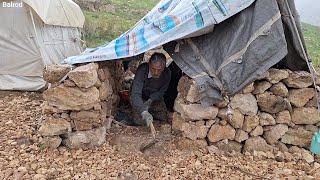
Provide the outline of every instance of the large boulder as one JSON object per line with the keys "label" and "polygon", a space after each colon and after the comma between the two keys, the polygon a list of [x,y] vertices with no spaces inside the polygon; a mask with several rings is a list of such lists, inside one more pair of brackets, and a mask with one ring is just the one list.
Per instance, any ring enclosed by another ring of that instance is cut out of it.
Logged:
{"label": "large boulder", "polygon": [[296,124],[316,124],[320,122],[320,112],[315,108],[309,108],[301,107],[303,108],[298,108],[294,109],[293,113],[292,114],[292,122]]}
{"label": "large boulder", "polygon": [[69,65],[60,65],[52,64],[54,65],[49,65],[44,68],[43,72],[43,76],[44,80],[50,83],[54,83],[58,82],[71,70],[71,66]]}
{"label": "large boulder", "polygon": [[70,117],[73,122],[75,126],[75,129],[79,131],[85,130],[89,130],[99,126],[102,124],[101,117],[101,115],[99,111],[95,111],[91,110],[92,111],[85,111],[75,112],[71,112]]}
{"label": "large boulder", "polygon": [[279,125],[272,126],[269,131],[265,131],[264,133],[264,137],[269,144],[274,144],[279,141],[278,140],[282,138],[288,130],[288,126],[283,124],[277,124]]}
{"label": "large boulder", "polygon": [[228,118],[227,113],[227,109],[225,108],[221,109],[219,109],[218,116],[219,117],[223,120],[225,120],[231,124],[234,128],[242,128],[244,121],[244,115],[237,109],[236,108],[233,112],[232,118],[230,119]]}
{"label": "large boulder", "polygon": [[290,106],[290,102],[287,101],[287,100],[280,96],[276,96],[269,92],[265,92],[265,93],[257,95],[257,101],[259,106],[261,110],[270,113],[277,113],[286,109]]}
{"label": "large boulder", "polygon": [[259,114],[260,125],[263,126],[275,125],[276,123],[275,119],[274,118],[271,114],[262,112],[260,113]]}
{"label": "large boulder", "polygon": [[297,107],[302,107],[306,105],[308,101],[314,97],[315,95],[315,90],[312,88],[305,88],[301,89],[293,89],[289,91],[289,100],[291,103],[293,105]]}
{"label": "large boulder", "polygon": [[178,112],[181,114],[182,118],[193,120],[200,120],[209,119],[213,119],[217,116],[218,112],[218,108],[213,106],[208,107],[204,107],[200,104],[187,104],[183,103],[183,101],[179,99],[178,98],[175,102],[174,108],[176,112]]}
{"label": "large boulder", "polygon": [[252,153],[254,151],[261,151],[265,152],[272,151],[274,148],[270,145],[268,145],[266,141],[262,137],[258,136],[256,137],[252,137],[247,140],[246,140],[245,144],[243,148],[243,152],[250,152]]}
{"label": "large boulder", "polygon": [[213,124],[208,134],[208,140],[211,142],[217,142],[221,140],[227,139],[232,140],[234,140],[236,131],[235,130],[232,126],[228,125],[224,126],[217,124]]}
{"label": "large boulder", "polygon": [[288,78],[284,80],[284,82],[288,87],[295,88],[306,88],[312,85],[313,83],[312,78],[310,73],[303,71],[297,72],[297,71],[295,72],[289,72],[289,76]]}
{"label": "large boulder", "polygon": [[102,127],[91,130],[85,131],[78,131],[66,134],[64,138],[62,143],[69,148],[74,149],[82,148],[86,149],[89,148],[93,148],[101,145],[105,142],[106,136],[106,128],[107,127],[103,126]]}
{"label": "large boulder", "polygon": [[67,120],[60,118],[57,119],[53,118],[49,118],[45,120],[44,121],[41,125],[38,131],[42,136],[50,136],[61,135],[66,133],[71,132],[71,124]]}
{"label": "large boulder", "polygon": [[68,77],[75,82],[75,84],[79,87],[83,88],[87,88],[91,87],[95,85],[98,79],[98,73],[97,75],[98,65],[94,63],[89,63],[89,64],[81,66],[78,67],[68,73]]}
{"label": "large boulder", "polygon": [[246,116],[245,119],[242,129],[247,132],[249,133],[259,125],[259,116],[257,115],[253,116]]}
{"label": "large boulder", "polygon": [[59,109],[64,110],[74,110],[78,111],[83,110],[87,110],[91,109],[94,105],[95,104],[99,102],[99,92],[97,88],[95,87],[88,88],[87,91],[81,91],[79,88],[75,87],[66,87],[62,85],[60,85],[60,86],[46,90],[43,94],[43,98],[48,102],[48,105],[53,106]]}
{"label": "large boulder", "polygon": [[272,85],[270,82],[266,81],[263,81],[259,82],[255,84],[253,94],[261,94],[263,93],[271,87]]}
{"label": "large boulder", "polygon": [[285,85],[284,83],[280,82],[278,83],[273,85],[270,89],[270,90],[274,95],[278,96],[287,97],[289,93],[288,89]]}
{"label": "large boulder", "polygon": [[289,73],[285,70],[283,70],[271,68],[268,72],[269,72],[269,77],[268,75],[267,80],[273,84],[275,84],[279,82],[284,79],[288,78],[289,77]]}
{"label": "large boulder", "polygon": [[255,97],[251,94],[236,94],[232,99],[230,103],[230,104],[233,109],[237,109],[240,110],[241,113],[247,115],[256,115],[258,110],[257,102]]}
{"label": "large boulder", "polygon": [[285,143],[286,144],[295,145],[297,146],[309,148],[310,144],[313,134],[313,133],[304,129],[300,127],[301,128],[295,129],[289,128],[289,129],[283,137],[282,136],[281,142]]}
{"label": "large boulder", "polygon": [[202,125],[197,125],[186,122],[184,122],[181,128],[183,136],[188,138],[192,140],[200,139],[204,139],[207,135],[208,131],[208,129],[204,124]]}

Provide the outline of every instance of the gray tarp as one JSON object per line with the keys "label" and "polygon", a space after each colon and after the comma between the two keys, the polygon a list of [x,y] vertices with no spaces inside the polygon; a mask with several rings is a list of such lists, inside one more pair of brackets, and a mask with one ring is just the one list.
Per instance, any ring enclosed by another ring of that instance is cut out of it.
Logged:
{"label": "gray tarp", "polygon": [[[288,52],[280,11],[276,0],[257,0],[254,4],[238,14],[222,23],[216,26],[213,32],[202,36],[180,41],[178,47],[179,51],[173,54],[173,58],[177,65],[189,76],[195,79],[199,87],[201,95],[201,103],[205,106],[211,105],[222,99],[222,94],[229,95],[233,95],[255,80],[270,68],[284,58]],[[289,62],[293,64],[296,62]],[[300,61],[304,60],[300,58]]]}

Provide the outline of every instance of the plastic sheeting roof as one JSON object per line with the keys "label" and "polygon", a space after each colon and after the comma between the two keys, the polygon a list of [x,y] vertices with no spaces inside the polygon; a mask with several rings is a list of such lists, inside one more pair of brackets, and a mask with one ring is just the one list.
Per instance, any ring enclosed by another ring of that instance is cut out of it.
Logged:
{"label": "plastic sheeting roof", "polygon": [[44,23],[50,25],[54,25],[70,27],[77,27],[82,28],[84,24],[85,18],[79,6],[71,0],[23,0],[24,3],[28,5],[34,10]]}

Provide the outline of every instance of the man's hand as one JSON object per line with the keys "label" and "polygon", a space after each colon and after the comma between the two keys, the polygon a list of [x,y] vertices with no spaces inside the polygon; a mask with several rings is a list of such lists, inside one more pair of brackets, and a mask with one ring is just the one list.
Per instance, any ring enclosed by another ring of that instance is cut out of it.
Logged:
{"label": "man's hand", "polygon": [[152,101],[153,100],[149,99],[148,100],[144,102],[144,106],[145,104],[148,108],[149,110],[150,105],[151,107]]}
{"label": "man's hand", "polygon": [[153,121],[153,116],[147,111],[143,111],[141,114],[142,118],[146,123],[146,124],[148,128]]}

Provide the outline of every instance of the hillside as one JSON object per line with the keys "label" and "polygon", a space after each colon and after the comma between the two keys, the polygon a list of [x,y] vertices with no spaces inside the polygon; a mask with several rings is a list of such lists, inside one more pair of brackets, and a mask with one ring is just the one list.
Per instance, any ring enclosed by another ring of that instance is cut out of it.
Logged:
{"label": "hillside", "polygon": [[[134,24],[138,21],[150,10],[154,7],[159,0],[132,0],[128,1],[120,0],[105,0],[103,1],[99,1],[98,8],[95,9],[94,6],[82,5],[86,17],[86,21],[84,30],[85,34],[84,39],[87,43],[87,47],[94,47],[102,44],[106,42],[114,39],[124,32],[131,28]],[[303,23],[303,30],[307,44],[308,51],[313,60],[316,67],[320,69],[320,28],[318,27]]]}

